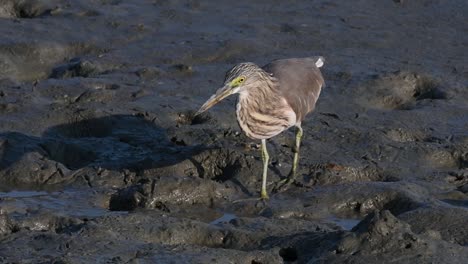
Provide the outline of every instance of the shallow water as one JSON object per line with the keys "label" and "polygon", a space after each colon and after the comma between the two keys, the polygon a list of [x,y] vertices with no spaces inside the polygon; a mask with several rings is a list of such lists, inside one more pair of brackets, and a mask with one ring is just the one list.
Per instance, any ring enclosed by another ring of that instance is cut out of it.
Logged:
{"label": "shallow water", "polygon": [[49,195],[49,193],[44,191],[10,191],[8,192],[0,192],[0,198],[24,198],[29,197],[42,196]]}
{"label": "shallow water", "polygon": [[327,220],[339,226],[344,230],[350,230],[358,224],[362,219],[358,219],[342,218],[334,217],[330,217],[325,220]]}
{"label": "shallow water", "polygon": [[99,204],[99,195],[90,190],[78,190],[73,190],[48,192],[44,191],[18,191],[0,192],[0,197],[1,205],[4,211],[8,211],[13,210],[17,212],[35,211],[52,212],[59,215],[71,217],[86,218],[93,218],[106,215],[115,214],[121,214],[126,213],[125,211],[113,212]]}
{"label": "shallow water", "polygon": [[226,213],[224,213],[220,218],[216,219],[209,223],[212,225],[216,225],[222,223],[226,223],[232,220],[237,218],[238,217],[234,214]]}

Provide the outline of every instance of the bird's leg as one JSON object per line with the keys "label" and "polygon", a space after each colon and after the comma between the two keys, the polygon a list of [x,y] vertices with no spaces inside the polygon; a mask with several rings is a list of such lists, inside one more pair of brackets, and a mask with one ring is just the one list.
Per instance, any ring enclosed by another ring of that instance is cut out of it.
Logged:
{"label": "bird's leg", "polygon": [[303,131],[301,127],[299,126],[298,125],[296,132],[296,141],[294,154],[293,165],[290,175],[288,177],[290,182],[294,181],[297,173],[297,169],[299,160],[299,155],[301,139],[303,134]]}
{"label": "bird's leg", "polygon": [[292,168],[287,178],[280,181],[278,183],[274,189],[275,191],[279,191],[283,190],[288,187],[291,183],[295,182],[299,160],[299,153],[301,140],[303,133],[301,126],[297,126],[295,144],[295,146],[293,150],[294,154],[293,163]]}
{"label": "bird's leg", "polygon": [[269,160],[269,156],[266,145],[266,139],[262,139],[261,141],[262,147],[262,151],[263,169],[262,182],[261,195],[261,199],[268,199],[269,197],[266,189],[267,173]]}
{"label": "bird's leg", "polygon": [[266,139],[262,139],[261,142],[261,149],[263,165],[262,184],[261,190],[261,194],[260,198],[255,198],[239,199],[232,202],[235,203],[250,201],[260,201],[264,202],[269,199],[269,198],[266,187],[267,173],[269,161],[269,156],[266,145]]}

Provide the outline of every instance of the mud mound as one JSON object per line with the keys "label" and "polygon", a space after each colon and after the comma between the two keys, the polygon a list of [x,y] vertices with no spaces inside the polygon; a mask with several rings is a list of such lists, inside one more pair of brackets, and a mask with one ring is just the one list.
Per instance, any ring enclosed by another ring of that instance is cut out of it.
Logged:
{"label": "mud mound", "polygon": [[[291,237],[286,236],[282,237],[271,237],[263,241],[261,248],[280,247],[280,253],[284,261],[296,261],[299,263],[311,262],[316,263],[341,263],[345,262],[356,263],[376,262],[380,257],[392,259],[393,252],[398,252],[398,256],[406,261],[410,262],[414,261],[419,262],[423,253],[425,259],[437,262],[447,260],[447,258],[438,254],[438,250],[433,250],[433,246],[441,247],[460,257],[466,255],[462,247],[453,247],[449,244],[444,242],[440,242],[432,238],[418,235],[412,232],[409,225],[393,216],[389,211],[377,211],[370,214],[354,228],[349,232],[303,232]],[[462,259],[456,258],[457,263]]]}
{"label": "mud mound", "polygon": [[[426,234],[437,233],[444,240],[451,243],[455,243],[464,246],[468,246],[468,228],[465,223],[468,216],[468,203],[464,206],[459,206],[451,208],[436,209],[432,207],[418,208],[420,209],[404,213],[398,217],[411,225],[411,230],[416,233],[421,234]],[[427,221],[427,219],[432,219],[431,221]]]}
{"label": "mud mound", "polygon": [[74,58],[67,63],[63,65],[58,66],[53,69],[51,75],[48,77],[59,79],[77,77],[89,77],[98,75],[99,73],[103,71],[100,66],[91,61],[85,60],[78,58]]}
{"label": "mud mound", "polygon": [[[86,176],[88,183],[93,180],[100,181],[106,177],[99,168],[116,172],[107,175],[110,184],[120,181],[119,185],[124,184],[121,174],[114,170],[123,169],[145,173],[151,173],[152,169],[163,171],[165,167],[178,163],[201,152],[203,148],[191,147],[181,147],[167,139],[164,131],[153,123],[141,117],[130,115],[117,115],[98,118],[88,118],[81,116],[78,121],[52,127],[43,133],[42,137],[29,136],[19,133],[7,133],[0,135],[2,139],[0,147],[2,173],[4,182],[23,184],[56,184],[78,179],[82,175],[69,170],[77,170],[77,172],[91,168],[96,177],[90,175]],[[189,161],[194,171],[197,171],[196,158],[193,164]],[[24,166],[28,163],[33,163],[37,166]],[[117,179],[110,179],[120,174]],[[162,156],[170,157],[164,159]]]}
{"label": "mud mound", "polygon": [[[330,185],[319,187],[313,187],[317,190],[306,192],[305,197],[301,198],[302,206],[295,207],[291,205],[292,215],[301,216],[302,218],[311,219],[333,215],[344,218],[358,219],[376,210],[390,210],[392,214],[397,215],[413,210],[420,207],[427,202],[425,197],[426,193],[425,189],[417,185],[403,182],[364,182],[360,183],[352,183],[353,189],[347,189],[348,184]],[[329,205],[325,207],[321,206],[324,202]],[[353,197],[351,200],[345,197]]]}
{"label": "mud mound", "polygon": [[431,140],[431,139],[427,137],[425,133],[421,131],[409,130],[407,130],[400,128],[396,129],[391,129],[387,131],[386,130],[386,135],[392,140],[398,142],[417,142],[426,140],[427,141]]}
{"label": "mud mound", "polygon": [[385,174],[382,169],[380,169],[374,165],[365,165],[357,167],[353,166],[345,166],[337,164],[331,163],[326,164],[316,164],[309,167],[309,174],[305,178],[304,184],[307,186],[314,185],[322,185],[335,184],[349,182],[381,181],[397,181],[395,178]]}
{"label": "mud mound", "polygon": [[[26,186],[58,183],[68,180],[65,176],[69,170],[66,167],[47,158],[47,152],[42,149],[39,145],[39,140],[17,133],[9,133],[1,135],[2,139],[2,143],[0,146],[1,161],[0,166],[2,170],[0,170],[1,180],[5,185],[13,185]],[[34,164],[34,166],[28,166],[28,164]]]}
{"label": "mud mound", "polygon": [[142,180],[142,183],[120,190],[112,196],[109,205],[111,210],[134,210],[138,208],[157,209],[164,211],[170,211],[172,206],[183,205],[203,204],[211,207],[215,203],[221,203],[226,200],[230,200],[229,197],[233,195],[233,191],[218,183],[208,180],[204,180],[199,178],[187,177],[170,178],[162,177],[158,179],[148,180]]}
{"label": "mud mound", "polygon": [[360,97],[360,103],[365,106],[381,109],[398,110],[410,110],[416,106],[417,101],[428,99],[432,100],[437,99],[445,99],[447,95],[443,91],[438,81],[434,80],[433,78],[415,73],[403,72],[398,72],[389,75],[379,76],[359,89]]}
{"label": "mud mound", "polygon": [[40,1],[42,0],[22,0],[18,1],[8,0],[4,0],[0,5],[0,18],[34,18],[39,17],[50,14],[56,7],[58,1],[52,0]]}
{"label": "mud mound", "polygon": [[[441,262],[447,259],[440,255],[437,250],[431,250],[433,246],[437,245],[437,247],[443,248],[459,256],[464,255],[462,247],[453,247],[449,244],[437,241],[430,238],[420,237],[413,233],[408,224],[397,219],[388,211],[376,212],[371,214],[352,230],[354,232],[345,236],[338,244],[335,252],[336,256],[331,257],[333,263],[337,263],[347,261],[355,261],[360,263],[377,261],[379,255],[386,256],[392,252],[398,252],[398,256],[408,262],[419,261],[419,254],[425,252],[425,259],[430,261]],[[368,249],[362,252],[362,248]]]}
{"label": "mud mound", "polygon": [[179,113],[178,115],[177,124],[180,125],[197,125],[207,123],[215,123],[213,117],[208,113],[204,113],[196,116],[194,111],[188,111],[190,112],[183,113]]}
{"label": "mud mound", "polygon": [[[97,53],[101,50],[93,45],[88,43],[58,42],[53,43],[45,42],[27,43],[20,41],[13,43],[0,43],[0,56],[1,60],[0,67],[0,78],[8,78],[23,81],[32,81],[40,79],[45,79],[50,73],[55,65],[68,57],[75,57],[81,54]],[[59,71],[56,68],[55,72],[65,72],[63,69]],[[53,73],[56,75],[61,75],[58,73]]]}

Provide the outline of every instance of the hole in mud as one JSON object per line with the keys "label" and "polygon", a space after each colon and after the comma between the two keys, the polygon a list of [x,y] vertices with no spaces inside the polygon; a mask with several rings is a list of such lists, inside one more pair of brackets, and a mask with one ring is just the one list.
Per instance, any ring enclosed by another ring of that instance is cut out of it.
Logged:
{"label": "hole in mud", "polygon": [[417,203],[406,197],[399,196],[386,202],[384,201],[377,201],[381,198],[377,198],[376,200],[363,203],[356,207],[357,211],[364,213],[369,213],[374,210],[389,210],[392,214],[396,216],[401,214],[415,209],[421,206]]}
{"label": "hole in mud", "polygon": [[212,120],[212,118],[208,113],[204,113],[197,115],[196,116],[194,111],[186,111],[188,112],[178,114],[177,123],[179,125],[194,125],[203,124],[208,122]]}
{"label": "hole in mud", "polygon": [[438,82],[429,78],[425,76],[421,76],[423,77],[418,78],[416,82],[415,88],[413,96],[416,100],[431,99],[446,99],[446,96],[444,92],[440,90]]}
{"label": "hole in mud", "polygon": [[241,166],[240,162],[236,161],[234,164],[228,165],[225,167],[219,169],[221,170],[219,174],[214,176],[213,179],[216,181],[224,182],[234,177],[239,171],[241,167]]}
{"label": "hole in mud", "polygon": [[19,226],[15,225],[14,225],[11,230],[12,233],[16,233],[20,231],[21,229]]}
{"label": "hole in mud", "polygon": [[190,74],[193,72],[193,67],[191,65],[183,64],[179,63],[181,64],[175,64],[170,67],[171,69],[181,73]]}
{"label": "hole in mud", "polygon": [[199,114],[201,115],[194,116],[194,118],[192,120],[191,125],[201,124],[209,122],[213,118],[208,114]]}
{"label": "hole in mud", "polygon": [[297,251],[295,248],[289,247],[287,248],[281,248],[279,252],[279,255],[282,257],[283,261],[290,261],[288,262],[296,261],[298,258]]}
{"label": "hole in mud", "polygon": [[468,168],[468,152],[464,153],[457,153],[454,155],[458,156],[458,165],[459,169],[464,169]]}
{"label": "hole in mud", "polygon": [[180,146],[187,146],[187,145],[183,139],[180,139],[180,140],[176,137],[172,137],[171,139],[171,143],[172,142],[177,145]]}
{"label": "hole in mud", "polygon": [[180,113],[178,114],[177,123],[179,125],[191,125],[193,120],[195,116],[195,113],[193,111],[189,111],[185,113]]}
{"label": "hole in mud", "polygon": [[224,149],[214,149],[206,151],[202,154],[198,156],[193,156],[192,161],[197,168],[199,177],[213,180],[221,182],[227,181],[233,178],[239,174],[245,169],[249,169],[250,167],[245,155],[239,152],[235,151],[231,151],[223,148]]}

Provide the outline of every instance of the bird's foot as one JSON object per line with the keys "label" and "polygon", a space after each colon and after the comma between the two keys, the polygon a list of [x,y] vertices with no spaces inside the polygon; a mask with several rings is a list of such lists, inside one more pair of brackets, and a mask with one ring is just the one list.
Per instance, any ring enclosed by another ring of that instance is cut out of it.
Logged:
{"label": "bird's foot", "polygon": [[299,182],[296,181],[295,178],[291,177],[287,177],[287,178],[281,180],[277,182],[274,188],[273,187],[273,192],[278,193],[286,191],[291,185],[300,185]]}

